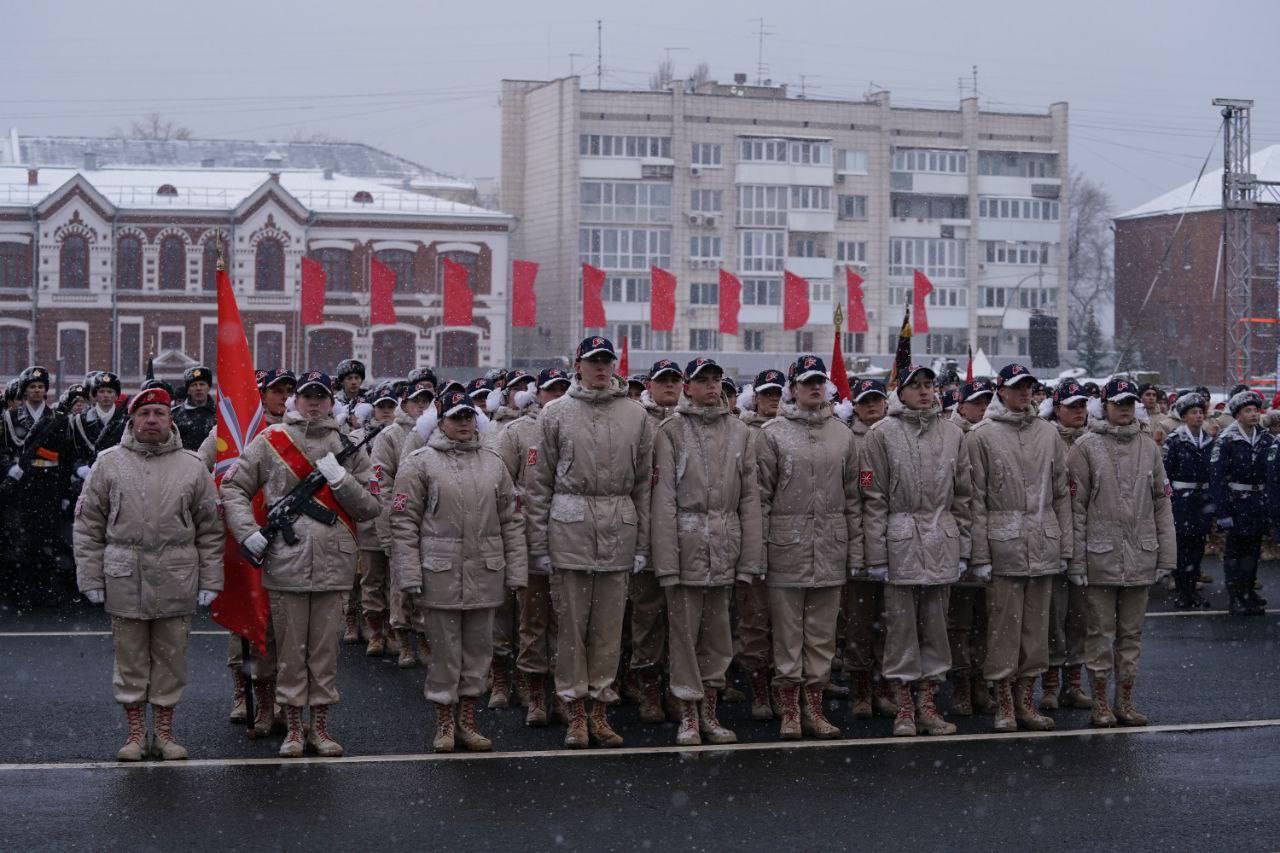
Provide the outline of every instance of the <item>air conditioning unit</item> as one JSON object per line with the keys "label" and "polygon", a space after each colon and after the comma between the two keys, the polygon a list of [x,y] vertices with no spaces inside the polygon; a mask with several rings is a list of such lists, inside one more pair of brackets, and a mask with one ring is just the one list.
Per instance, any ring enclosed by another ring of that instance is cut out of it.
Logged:
{"label": "air conditioning unit", "polygon": [[690,173],[691,177],[697,178],[701,176],[701,171],[700,167],[695,165],[690,167]]}
{"label": "air conditioning unit", "polygon": [[703,223],[708,226],[715,226],[717,222],[717,216],[708,214],[710,215],[704,215],[703,219]]}
{"label": "air conditioning unit", "polygon": [[835,179],[836,184],[844,184],[846,176],[842,174],[836,174]]}
{"label": "air conditioning unit", "polygon": [[687,213],[687,219],[690,224],[699,224],[701,219],[701,215],[694,213]]}

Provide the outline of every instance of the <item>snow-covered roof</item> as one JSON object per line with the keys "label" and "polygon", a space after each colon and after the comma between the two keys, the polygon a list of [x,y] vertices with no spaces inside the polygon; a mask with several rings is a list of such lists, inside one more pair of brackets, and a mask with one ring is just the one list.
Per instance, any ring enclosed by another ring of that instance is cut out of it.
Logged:
{"label": "snow-covered roof", "polygon": [[[1211,172],[1206,172],[1197,186],[1194,179],[1116,217],[1117,220],[1174,214],[1181,214],[1184,209],[1188,212],[1220,209],[1222,202],[1222,187],[1223,169],[1219,168]],[[1258,180],[1269,181],[1280,181],[1280,145],[1274,145],[1252,153],[1251,167]],[[1262,203],[1275,203],[1275,198],[1265,193],[1258,199]]]}
{"label": "snow-covered roof", "polygon": [[416,188],[458,191],[474,190],[473,182],[446,174],[363,143],[345,142],[296,142],[214,139],[154,140],[81,136],[26,136],[12,130],[0,139],[0,165],[15,165],[81,167],[91,153],[102,167],[130,166],[160,168],[171,167],[197,167],[210,162],[216,168],[263,168],[274,155],[285,168],[307,170],[332,169],[348,176],[386,180],[412,179]]}
{"label": "snow-covered roof", "polygon": [[[0,166],[0,207],[30,207],[39,205],[78,175],[114,207],[133,210],[233,211],[278,174],[281,189],[311,212],[502,219],[509,218],[506,214],[421,193],[389,187],[376,181],[316,170],[290,170],[195,168],[108,168],[85,170],[47,166],[37,169],[37,184],[29,185],[28,166]],[[158,193],[161,187],[172,188],[172,192]]]}

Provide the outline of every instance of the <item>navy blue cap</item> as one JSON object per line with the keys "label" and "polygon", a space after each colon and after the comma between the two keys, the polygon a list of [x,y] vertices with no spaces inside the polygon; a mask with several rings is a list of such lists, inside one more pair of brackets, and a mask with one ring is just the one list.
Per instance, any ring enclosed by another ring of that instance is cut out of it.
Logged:
{"label": "navy blue cap", "polygon": [[376,406],[383,402],[390,402],[398,405],[401,396],[396,383],[390,382],[384,382],[377,387],[372,397],[371,401],[372,405]]}
{"label": "navy blue cap", "polygon": [[898,373],[898,382],[899,386],[904,386],[910,383],[918,373],[928,373],[931,379],[936,379],[936,373],[931,367],[913,364],[901,369]]}
{"label": "navy blue cap", "polygon": [[668,358],[663,358],[654,362],[648,374],[648,379],[652,380],[664,373],[670,372],[679,377],[683,376],[682,372],[677,362]]}
{"label": "navy blue cap", "polygon": [[409,384],[415,386],[428,383],[433,388],[439,383],[435,373],[429,368],[416,368],[408,373],[407,380]]}
{"label": "navy blue cap", "polygon": [[1072,378],[1064,378],[1053,391],[1053,405],[1070,405],[1080,402],[1086,402],[1089,398],[1087,390],[1076,380]]}
{"label": "navy blue cap", "polygon": [[1015,363],[1004,366],[998,373],[997,384],[998,387],[1007,387],[1012,386],[1024,381],[1038,382],[1025,366]]}
{"label": "navy blue cap", "polygon": [[880,380],[867,378],[858,380],[851,389],[853,396],[852,402],[857,403],[862,402],[867,396],[875,394],[887,398],[887,390],[884,382]]}
{"label": "navy blue cap", "polygon": [[455,415],[464,410],[468,410],[474,413],[476,410],[476,406],[468,394],[463,390],[455,390],[451,389],[442,394],[439,400],[441,418]]}
{"label": "navy blue cap", "polygon": [[493,382],[486,377],[478,377],[473,379],[466,385],[465,390],[468,395],[473,397],[479,394],[483,394],[487,395],[494,387]]}
{"label": "navy blue cap", "polygon": [[646,385],[648,378],[646,374],[640,373],[630,375],[626,379],[627,385],[636,385],[642,388]]}
{"label": "navy blue cap", "polygon": [[259,371],[258,387],[264,390],[278,383],[283,382],[296,386],[298,380],[293,372],[284,368],[274,368],[274,369]]}
{"label": "navy blue cap", "polygon": [[719,372],[723,377],[723,370],[714,359],[707,357],[697,357],[688,362],[684,374],[685,381],[690,381],[697,377],[698,374],[706,370],[713,370]]}
{"label": "navy blue cap", "polygon": [[308,371],[301,376],[296,387],[296,393],[300,395],[314,386],[322,389],[326,395],[332,398],[333,394],[332,387],[332,381],[329,375],[321,371]]}
{"label": "navy blue cap", "polygon": [[1139,399],[1139,386],[1131,380],[1122,378],[1115,378],[1106,383],[1102,393],[1102,399],[1106,402],[1117,403],[1127,399]]}
{"label": "navy blue cap", "polygon": [[567,385],[571,383],[571,379],[568,373],[564,369],[557,367],[544,368],[538,375],[537,380],[537,385],[538,389],[545,389],[557,383],[562,382]]}
{"label": "navy blue cap", "polygon": [[994,386],[990,380],[981,378],[965,384],[959,389],[957,402],[969,402],[981,396],[985,395],[989,397],[993,395],[995,390]]}
{"label": "navy blue cap", "polygon": [[790,368],[788,376],[790,382],[802,382],[814,376],[820,376],[825,379],[829,379],[825,364],[821,357],[811,354],[806,354],[798,357]]}
{"label": "navy blue cap", "polygon": [[754,391],[758,392],[772,388],[783,389],[786,383],[786,379],[784,375],[781,371],[774,369],[766,369],[757,374],[752,386]]}
{"label": "navy blue cap", "polygon": [[592,336],[583,339],[578,346],[575,353],[575,361],[587,359],[600,354],[606,354],[615,360],[617,356],[614,345],[608,338],[601,336]]}

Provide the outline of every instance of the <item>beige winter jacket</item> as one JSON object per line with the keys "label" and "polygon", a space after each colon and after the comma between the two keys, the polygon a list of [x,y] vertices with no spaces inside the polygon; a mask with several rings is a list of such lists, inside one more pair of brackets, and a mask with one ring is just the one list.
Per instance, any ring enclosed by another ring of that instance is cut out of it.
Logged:
{"label": "beige winter jacket", "polygon": [[842,585],[850,572],[863,566],[861,504],[858,489],[858,460],[853,436],[826,405],[816,411],[803,410],[793,404],[783,404],[777,416],[762,427],[758,459],[767,560],[766,582],[772,587],[818,588]]}
{"label": "beige winter jacket", "polygon": [[1158,570],[1173,570],[1176,565],[1176,539],[1170,494],[1160,449],[1135,423],[1121,428],[1102,421],[1076,442],[1069,454],[1073,494],[1075,546],[1069,572],[1075,575],[1086,574],[1090,585],[1119,586],[1141,586],[1154,584]]}
{"label": "beige winter jacket", "polygon": [[657,433],[655,457],[656,480],[651,501],[651,553],[654,570],[659,579],[671,577],[684,586],[720,586],[732,584],[737,574],[754,575],[763,573],[761,558],[762,519],[752,430],[731,415],[726,402],[710,407],[697,407],[683,395],[675,415],[663,422]]}
{"label": "beige winter jacket", "polygon": [[[357,545],[359,550],[381,551],[382,547],[377,527],[380,516],[358,523]],[[358,443],[364,439],[370,428],[377,425],[371,420],[369,426],[361,427],[351,431],[348,438],[353,443]],[[380,488],[375,471],[371,467],[368,482],[368,491],[376,497]],[[372,447],[378,441],[376,437],[361,450],[360,454],[371,460],[372,456]],[[379,436],[395,426],[391,424],[380,431]]]}
{"label": "beige winter jacket", "polygon": [[639,400],[640,404],[644,407],[645,412],[653,419],[655,427],[660,424],[676,412],[677,407],[673,407],[661,406],[654,402],[648,390],[643,391]]}
{"label": "beige winter jacket", "polygon": [[626,398],[626,384],[615,379],[609,389],[598,391],[586,389],[575,380],[566,394],[542,410],[539,420],[542,430],[541,447],[527,495],[530,556],[550,555],[554,568],[592,571],[631,570],[635,555],[648,555],[650,502],[654,422],[637,402]]}
{"label": "beige winter jacket", "polygon": [[184,450],[176,428],[167,441],[154,447],[137,442],[129,425],[119,445],[100,453],[77,503],[73,532],[78,587],[82,592],[105,589],[105,609],[108,614],[129,619],[157,619],[193,614],[198,590],[222,590],[224,529],[217,512],[217,496],[213,481],[198,454]]}
{"label": "beige winter jacket", "polygon": [[[307,422],[298,412],[289,412],[281,424],[270,427],[254,438],[222,481],[221,491],[227,526],[237,542],[242,542],[258,529],[250,500],[261,489],[267,508],[289,492],[299,481],[267,441],[271,431],[285,430],[311,463],[328,454],[342,451],[338,425],[330,416]],[[276,537],[268,549],[263,567],[263,586],[269,590],[295,592],[350,591],[353,581],[357,547],[355,538],[342,520],[328,526],[302,515],[294,523],[300,542],[290,547],[282,537]],[[372,469],[368,456],[359,452],[346,460],[348,475],[332,490],[336,501],[356,523],[378,517],[379,501],[367,491]]]}
{"label": "beige winter jacket", "polygon": [[396,476],[402,460],[402,450],[417,421],[402,409],[397,409],[395,421],[381,432],[372,442],[371,462],[372,476],[370,490],[380,502],[380,513],[375,523],[379,545],[386,555],[392,553],[392,541],[390,525],[390,507],[395,488]]}
{"label": "beige winter jacket", "polygon": [[1056,420],[1052,422],[1056,430],[1059,437],[1066,445],[1068,452],[1077,440],[1088,432],[1087,427],[1066,427]]}
{"label": "beige winter jacket", "polygon": [[1072,551],[1072,521],[1065,446],[1052,425],[1038,417],[1034,404],[1021,412],[1009,411],[997,397],[991,401],[984,420],[972,428],[965,441],[972,477],[972,546],[970,562],[973,566],[991,565],[995,575],[1032,577],[1059,573]]}
{"label": "beige winter jacket", "polygon": [[503,603],[506,587],[517,589],[527,585],[527,564],[523,520],[515,505],[515,494],[510,476],[496,454],[482,447],[478,439],[457,443],[438,430],[429,436],[426,446],[411,454],[400,468],[391,507],[392,549],[392,580],[395,589],[421,588],[424,606],[436,609],[465,610],[495,608]]}
{"label": "beige winter jacket", "polygon": [[[541,444],[542,432],[539,420],[540,407],[535,404],[524,410],[524,416],[512,422],[499,436],[494,450],[502,461],[513,481],[517,502],[525,522],[526,548],[531,530],[528,520],[528,502],[526,497],[532,482]],[[531,565],[530,573],[538,572]]]}
{"label": "beige winter jacket", "polygon": [[482,445],[491,448],[496,447],[497,442],[503,432],[527,413],[528,409],[519,409],[503,405],[498,408],[490,417],[491,427],[482,438]]}
{"label": "beige winter jacket", "polygon": [[962,451],[963,431],[943,417],[939,403],[921,412],[905,407],[894,393],[890,396],[887,416],[870,428],[863,447],[860,480],[862,486],[865,565],[869,567],[888,566],[888,583],[896,585],[935,585],[952,583],[959,579],[959,561],[969,557],[969,466]]}

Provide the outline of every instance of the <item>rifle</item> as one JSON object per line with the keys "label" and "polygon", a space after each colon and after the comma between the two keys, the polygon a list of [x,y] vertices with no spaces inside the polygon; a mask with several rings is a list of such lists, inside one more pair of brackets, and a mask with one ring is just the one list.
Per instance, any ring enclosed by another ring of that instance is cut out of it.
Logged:
{"label": "rifle", "polygon": [[[337,523],[338,514],[314,500],[315,494],[326,485],[326,479],[315,468],[288,493],[272,504],[268,509],[266,523],[259,531],[269,543],[279,534],[289,546],[298,544],[300,540],[294,528],[295,522],[303,515],[327,526],[332,526]],[[360,442],[347,445],[334,456],[340,462],[344,462],[373,440],[386,425],[379,425],[369,429]],[[266,549],[257,559],[242,545],[243,554],[253,565],[261,567],[265,559]]]}

